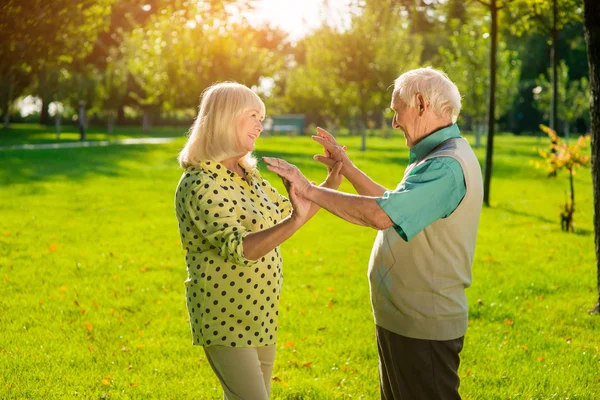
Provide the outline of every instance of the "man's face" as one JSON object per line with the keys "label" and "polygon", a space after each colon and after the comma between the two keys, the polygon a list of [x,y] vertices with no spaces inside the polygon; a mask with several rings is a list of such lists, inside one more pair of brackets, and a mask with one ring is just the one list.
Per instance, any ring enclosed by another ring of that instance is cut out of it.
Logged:
{"label": "man's face", "polygon": [[391,108],[394,112],[394,115],[392,123],[392,128],[402,130],[405,136],[408,147],[412,147],[414,131],[415,131],[415,125],[418,119],[419,115],[416,107],[410,107],[401,99],[394,95],[392,99]]}

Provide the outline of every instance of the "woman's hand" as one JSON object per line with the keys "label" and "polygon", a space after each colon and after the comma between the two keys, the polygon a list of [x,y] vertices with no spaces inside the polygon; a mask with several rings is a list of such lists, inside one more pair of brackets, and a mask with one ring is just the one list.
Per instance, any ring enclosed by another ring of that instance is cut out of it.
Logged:
{"label": "woman's hand", "polygon": [[295,221],[300,225],[302,225],[307,222],[310,208],[311,208],[312,202],[305,197],[300,196],[296,191],[294,185],[284,178],[281,178],[288,193],[289,198],[293,208],[291,218]]}
{"label": "woman's hand", "polygon": [[328,188],[337,190],[342,182],[344,177],[341,171],[343,167],[343,162],[336,162],[333,167],[328,167],[328,175],[326,180],[323,186]]}
{"label": "woman's hand", "polygon": [[306,179],[297,167],[281,159],[266,157],[262,157],[267,165],[267,169],[279,175],[282,179],[288,193],[294,209],[292,218],[303,224],[307,220],[310,207],[312,203],[306,196],[313,184]]}

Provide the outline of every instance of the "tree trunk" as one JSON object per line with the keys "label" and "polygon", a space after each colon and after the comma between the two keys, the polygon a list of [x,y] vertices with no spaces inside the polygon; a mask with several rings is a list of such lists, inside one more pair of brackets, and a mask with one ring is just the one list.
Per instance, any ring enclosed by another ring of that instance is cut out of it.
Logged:
{"label": "tree trunk", "polygon": [[591,167],[594,201],[594,216],[595,248],[597,268],[597,302],[594,308],[591,312],[600,313],[600,3],[596,0],[584,0],[584,20],[588,59],[590,90],[591,151]]}
{"label": "tree trunk", "polygon": [[[558,16],[557,9],[557,0],[553,0],[553,24],[551,32],[552,39],[551,54],[552,78],[552,95],[551,104],[550,123],[550,127],[558,136],[557,125],[558,88],[558,72],[557,68],[559,63],[558,58],[558,40],[557,17]],[[554,145],[551,150],[552,154],[556,154],[556,148]],[[556,177],[557,172],[553,171],[549,176]]]}
{"label": "tree trunk", "polygon": [[117,121],[116,121],[118,125],[125,125],[126,120],[124,107],[123,105],[119,105],[117,109]]}
{"label": "tree trunk", "polygon": [[107,131],[108,135],[112,135],[113,131],[115,118],[114,117],[112,114],[109,114],[107,120]]}
{"label": "tree trunk", "polygon": [[5,112],[3,117],[4,129],[8,129],[10,126],[10,108],[8,104],[6,108],[5,107]]}
{"label": "tree trunk", "polygon": [[489,207],[490,203],[490,193],[492,170],[493,145],[495,125],[495,103],[496,81],[496,76],[497,36],[497,26],[498,10],[496,0],[491,0],[490,4],[491,16],[491,40],[490,63],[490,85],[488,107],[488,126],[486,156],[485,167],[484,190],[484,204]]}
{"label": "tree trunk", "polygon": [[46,98],[42,96],[42,103],[40,117],[40,124],[45,125],[50,125],[51,123],[51,118],[49,113],[49,109],[50,99]]}
{"label": "tree trunk", "polygon": [[361,137],[361,147],[360,151],[363,152],[367,150],[366,140],[367,132],[366,128],[367,124],[365,123],[366,119],[365,117],[364,117],[360,119],[358,124]]}
{"label": "tree trunk", "polygon": [[144,109],[143,114],[142,125],[142,129],[144,133],[146,133],[150,132],[152,126],[151,121],[151,111],[148,109]]}
{"label": "tree trunk", "polygon": [[86,139],[86,124],[85,117],[86,119],[85,112],[85,101],[80,101],[79,104],[79,122],[80,140],[83,140],[82,141]]}
{"label": "tree trunk", "polygon": [[10,110],[12,102],[13,84],[12,80],[11,79],[13,75],[11,73],[9,76],[7,94],[4,117],[4,129],[8,129],[10,126]]}
{"label": "tree trunk", "polygon": [[60,139],[61,127],[61,116],[59,112],[57,111],[55,115],[55,119],[56,135],[56,139],[58,140]]}
{"label": "tree trunk", "polygon": [[557,69],[558,65],[558,32],[556,22],[557,24],[557,0],[553,0],[553,24],[551,34],[552,38],[551,55],[552,81],[552,97],[551,102],[550,127],[554,132],[558,134],[557,127],[558,82],[558,73]]}
{"label": "tree trunk", "polygon": [[480,148],[481,146],[481,137],[484,130],[485,129],[484,124],[482,124],[476,123],[475,125],[474,123],[475,135],[475,148]]}
{"label": "tree trunk", "polygon": [[568,146],[569,143],[570,127],[570,125],[568,121],[564,121],[564,132],[565,142]]}

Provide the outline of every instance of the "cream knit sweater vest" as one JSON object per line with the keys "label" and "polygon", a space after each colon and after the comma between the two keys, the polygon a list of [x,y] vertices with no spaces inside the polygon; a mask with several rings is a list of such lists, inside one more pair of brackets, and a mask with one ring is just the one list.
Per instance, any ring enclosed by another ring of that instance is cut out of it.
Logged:
{"label": "cream knit sweater vest", "polygon": [[405,179],[417,165],[435,157],[447,156],[455,159],[461,164],[466,184],[466,194],[456,210],[448,217],[437,220],[418,234],[408,242],[404,241],[393,228],[379,231],[372,250],[369,266],[369,276],[372,306],[376,324],[388,330],[407,337],[430,340],[450,340],[463,336],[466,332],[468,316],[468,304],[464,290],[471,285],[471,272],[475,248],[478,225],[482,205],[483,189],[480,165],[468,142],[462,138],[446,140],[425,157],[408,166],[404,175]]}

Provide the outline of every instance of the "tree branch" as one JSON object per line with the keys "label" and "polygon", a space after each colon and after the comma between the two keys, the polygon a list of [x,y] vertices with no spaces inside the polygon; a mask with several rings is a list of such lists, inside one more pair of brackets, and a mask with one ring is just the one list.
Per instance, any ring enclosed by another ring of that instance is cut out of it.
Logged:
{"label": "tree branch", "polygon": [[[487,3],[481,0],[475,0],[478,2],[487,7],[491,8],[493,6],[489,3]],[[495,0],[491,0],[493,1]]]}
{"label": "tree branch", "polygon": [[498,10],[500,10],[506,7],[507,7],[507,5],[515,1],[516,0],[505,0],[502,6],[497,7]]}

